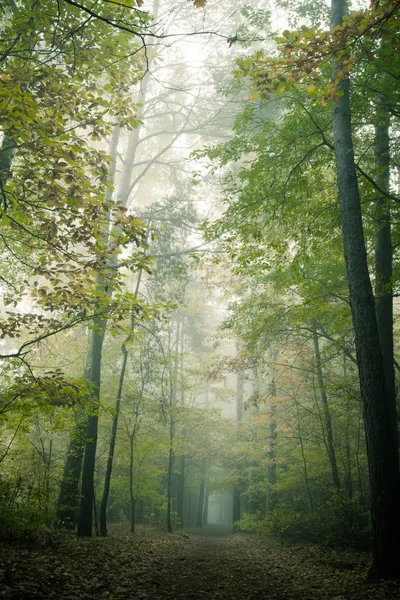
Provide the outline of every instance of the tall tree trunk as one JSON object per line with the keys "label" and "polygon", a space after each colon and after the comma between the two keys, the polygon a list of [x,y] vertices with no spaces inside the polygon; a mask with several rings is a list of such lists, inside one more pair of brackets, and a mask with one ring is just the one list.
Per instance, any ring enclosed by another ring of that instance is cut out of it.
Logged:
{"label": "tall tree trunk", "polygon": [[174,433],[174,425],[173,420],[171,415],[170,420],[170,443],[168,461],[168,468],[167,491],[167,531],[171,534],[173,530],[172,523],[172,490],[174,467],[174,453],[173,449]]}
{"label": "tall tree trunk", "polygon": [[[379,195],[375,202],[375,304],[380,343],[383,359],[387,389],[393,411],[392,419],[397,422],[396,405],[395,380],[393,344],[393,323],[392,266],[393,258],[392,254],[391,223],[389,200]],[[383,191],[389,192],[390,182],[390,147],[389,132],[390,118],[383,99],[378,97],[377,103],[374,146],[376,171],[375,180]]]}
{"label": "tall tree trunk", "polygon": [[[237,374],[236,404],[236,409],[237,429],[238,437],[240,437],[241,429],[241,422],[243,418],[243,407],[244,385],[244,379],[242,371],[240,369]],[[232,514],[233,530],[238,532],[239,528],[236,524],[241,518],[241,492],[239,484],[236,482],[233,492],[233,512]],[[236,344],[236,357],[239,358],[239,343]]]}
{"label": "tall tree trunk", "polygon": [[297,427],[298,434],[303,464],[304,477],[307,493],[309,499],[310,505],[310,509],[313,510],[314,504],[310,486],[309,479],[307,462],[305,452],[302,434],[301,428],[301,424],[299,406],[299,404],[296,400]]}
{"label": "tall tree trunk", "polygon": [[64,467],[57,505],[56,522],[58,527],[72,530],[75,528],[77,517],[79,489],[84,451],[86,423],[86,418],[83,414],[83,408],[76,413],[75,420],[75,425],[68,445],[67,456]]}
{"label": "tall tree trunk", "polygon": [[106,469],[103,493],[100,508],[100,535],[104,537],[107,536],[107,506],[110,488],[114,454],[117,434],[118,423],[123,386],[127,362],[128,356],[128,351],[124,342],[122,346],[123,358],[120,375],[119,382],[114,411],[110,443]]}
{"label": "tall tree trunk", "polygon": [[[82,474],[81,498],[78,522],[78,537],[90,537],[92,533],[92,519],[95,463],[98,431],[98,411],[100,394],[102,351],[107,325],[107,319],[103,317],[97,317],[93,319],[91,335],[91,349],[89,353],[87,370],[88,378],[93,387],[91,402],[92,414],[87,418],[86,437]],[[117,158],[117,150],[120,132],[120,127],[115,125],[110,146],[110,155],[111,159],[105,196],[105,201],[111,201],[113,185],[115,178]],[[102,276],[97,275],[96,286],[99,291],[105,291],[106,283]],[[108,241],[110,234],[109,230],[104,232],[104,241]],[[111,209],[108,216],[111,217]]]}
{"label": "tall tree trunk", "polygon": [[[364,412],[364,417],[371,489],[371,505],[373,536],[373,564],[371,575],[381,578],[397,577],[400,573],[400,488],[396,423],[393,422],[393,409],[386,385],[384,365],[380,344],[373,293],[369,275],[362,219],[361,206],[354,157],[351,128],[350,91],[349,78],[336,82],[340,92],[333,103],[333,129],[344,248],[360,381]],[[332,0],[331,9],[332,27],[340,26],[347,9],[346,0]],[[342,66],[335,55],[332,60],[333,80],[337,79]]]}
{"label": "tall tree trunk", "polygon": [[98,410],[100,398],[101,364],[102,350],[106,328],[106,319],[100,319],[96,318],[93,323],[92,336],[92,346],[90,354],[91,360],[91,367],[89,380],[93,386],[93,392],[91,398],[91,408],[92,414],[88,417],[86,429],[86,438],[82,474],[81,498],[78,522],[78,537],[90,537],[92,534],[92,522],[94,483],[95,464],[98,430]]}
{"label": "tall tree trunk", "polygon": [[206,461],[204,458],[202,461],[201,477],[200,482],[199,497],[197,513],[196,520],[196,527],[201,528],[203,527],[204,502],[205,494],[205,489],[206,467]]}
{"label": "tall tree trunk", "polygon": [[326,433],[326,442],[327,452],[330,463],[332,475],[333,483],[336,490],[340,490],[341,487],[338,470],[333,436],[333,432],[330,411],[324,380],[322,368],[322,364],[320,352],[318,334],[314,325],[313,334],[313,338],[317,376],[320,393],[323,409],[324,421]]}
{"label": "tall tree trunk", "polygon": [[[352,501],[353,495],[352,461],[351,442],[350,430],[351,416],[350,396],[348,395],[346,402],[346,414],[345,437],[345,468],[344,487],[348,498]],[[346,354],[343,354],[343,373],[345,381],[347,376],[346,359]]]}
{"label": "tall tree trunk", "polygon": [[[130,327],[127,339],[123,342],[121,350],[122,350],[123,356],[115,405],[109,449],[103,492],[100,509],[100,535],[104,537],[107,536],[107,506],[110,488],[114,454],[116,441],[121,400],[129,352],[126,345],[131,341],[135,326],[135,311],[133,306],[131,314]],[[138,275],[134,295],[135,300],[138,294],[142,275],[142,269],[140,269]]]}
{"label": "tall tree trunk", "polygon": [[135,530],[135,516],[136,500],[133,487],[133,481],[134,459],[134,451],[135,431],[135,427],[130,438],[130,454],[129,477],[129,481],[130,503],[130,530],[133,534]]}
{"label": "tall tree trunk", "polygon": [[[178,484],[177,495],[177,512],[180,528],[184,529],[185,525],[185,456],[183,453],[180,457],[180,470],[177,483]],[[184,359],[184,327],[185,315],[182,314],[180,333],[180,347],[178,361],[179,359],[180,377],[180,404],[183,409],[185,405],[184,370],[183,357]],[[182,429],[182,438],[185,439],[186,435],[186,430],[184,426]]]}
{"label": "tall tree trunk", "polygon": [[268,439],[267,441],[269,448],[267,454],[268,461],[267,468],[267,478],[268,484],[266,492],[266,500],[265,509],[266,517],[274,509],[275,503],[275,488],[277,480],[276,471],[276,451],[277,439],[276,414],[276,386],[275,381],[273,378],[270,387],[270,394],[272,398],[272,402],[269,407]]}
{"label": "tall tree trunk", "polygon": [[169,447],[168,464],[167,487],[167,531],[171,534],[173,530],[172,523],[172,509],[173,485],[175,462],[175,453],[173,447],[175,436],[175,431],[174,410],[177,404],[178,375],[179,363],[180,322],[178,317],[176,321],[175,350],[175,358],[173,371],[171,374],[171,388],[170,407],[169,432]]}
{"label": "tall tree trunk", "polygon": [[207,487],[205,489],[204,498],[203,517],[202,521],[204,526],[208,524],[208,512],[209,500],[209,496]]}

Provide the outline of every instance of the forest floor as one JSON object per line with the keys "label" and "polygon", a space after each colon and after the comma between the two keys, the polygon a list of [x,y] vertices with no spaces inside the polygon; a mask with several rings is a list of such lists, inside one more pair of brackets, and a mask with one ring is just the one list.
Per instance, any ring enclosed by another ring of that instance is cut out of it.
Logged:
{"label": "forest floor", "polygon": [[311,545],[283,545],[270,539],[242,534],[222,535],[175,534],[169,535],[143,530],[133,535],[78,540],[73,537],[58,537],[45,546],[32,547],[0,546],[0,599],[33,600],[37,599],[60,600],[247,600],[400,600],[400,584],[393,582],[365,584],[369,563],[368,555],[344,550],[334,550]]}

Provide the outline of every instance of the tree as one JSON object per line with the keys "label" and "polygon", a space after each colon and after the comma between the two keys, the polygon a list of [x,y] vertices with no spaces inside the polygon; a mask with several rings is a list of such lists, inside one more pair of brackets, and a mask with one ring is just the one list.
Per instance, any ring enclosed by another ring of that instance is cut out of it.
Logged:
{"label": "tree", "polygon": [[[395,398],[388,391],[376,317],[374,299],[369,275],[361,211],[360,197],[354,160],[352,136],[349,78],[338,74],[343,66],[340,52],[332,57],[332,72],[339,94],[333,105],[333,128],[345,258],[351,304],[361,391],[364,408],[364,417],[369,463],[372,498],[371,507],[373,527],[373,562],[372,573],[376,577],[390,578],[399,576],[400,557],[398,543],[400,532],[400,483],[397,432],[397,424],[392,417],[395,413],[392,407]],[[332,0],[332,27],[341,27],[346,13],[346,0]]]}

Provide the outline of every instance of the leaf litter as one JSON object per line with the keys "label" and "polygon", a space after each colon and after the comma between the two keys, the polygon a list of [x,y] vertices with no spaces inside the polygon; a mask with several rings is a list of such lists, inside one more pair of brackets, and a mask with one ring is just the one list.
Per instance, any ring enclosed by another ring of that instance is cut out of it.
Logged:
{"label": "leaf litter", "polygon": [[311,545],[284,545],[266,538],[241,534],[229,536],[168,535],[156,532],[143,530],[133,535],[104,538],[78,539],[69,536],[54,538],[45,546],[19,548],[12,545],[0,547],[0,598],[6,600],[160,600],[348,600],[400,600],[400,586],[398,582],[366,583],[370,561],[369,554],[347,550],[338,550]]}

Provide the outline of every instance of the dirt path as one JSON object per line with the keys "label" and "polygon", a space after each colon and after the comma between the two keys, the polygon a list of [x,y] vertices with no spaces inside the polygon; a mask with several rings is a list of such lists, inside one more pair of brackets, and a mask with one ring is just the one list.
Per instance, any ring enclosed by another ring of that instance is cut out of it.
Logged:
{"label": "dirt path", "polygon": [[18,549],[14,547],[3,547],[0,559],[0,598],[15,600],[53,599],[66,600],[206,600],[400,600],[400,587],[393,583],[370,585],[364,583],[368,563],[365,555],[349,552],[326,550],[313,546],[286,547],[254,536],[237,535],[231,536],[166,535],[142,532],[133,536],[78,541],[74,538],[63,538],[44,549]]}

